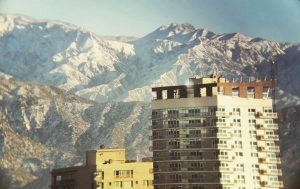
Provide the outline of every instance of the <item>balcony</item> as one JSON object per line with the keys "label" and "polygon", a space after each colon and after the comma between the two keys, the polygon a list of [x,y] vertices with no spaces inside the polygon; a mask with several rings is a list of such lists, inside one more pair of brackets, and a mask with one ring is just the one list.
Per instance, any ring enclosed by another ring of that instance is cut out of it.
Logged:
{"label": "balcony", "polygon": [[230,179],[232,180],[225,178],[221,178],[220,181],[221,184],[234,184],[234,180]]}
{"label": "balcony", "polygon": [[280,150],[279,146],[269,146],[264,148],[266,148],[266,151],[276,152],[280,152]]}
{"label": "balcony", "polygon": [[282,181],[278,181],[276,182],[272,182],[271,181],[270,186],[274,187],[283,188],[284,186]]}
{"label": "balcony", "polygon": [[229,125],[227,123],[223,122],[216,122],[216,127],[229,127]]}
{"label": "balcony", "polygon": [[266,158],[260,158],[258,159],[259,163],[267,163]]}
{"label": "balcony", "polygon": [[278,141],[279,141],[279,139],[278,135],[266,135],[266,138],[271,140]]}
{"label": "balcony", "polygon": [[216,111],[216,116],[219,117],[228,117],[231,115],[227,112],[223,111]]}
{"label": "balcony", "polygon": [[281,159],[279,158],[269,158],[267,162],[274,164],[276,164],[281,163]]}
{"label": "balcony", "polygon": [[230,159],[229,158],[229,157],[225,155],[220,155],[218,156],[219,160],[232,160]]}
{"label": "balcony", "polygon": [[257,112],[256,116],[259,118],[263,118],[276,119],[277,117],[277,113],[271,112]]}
{"label": "balcony", "polygon": [[232,169],[231,169],[228,167],[219,167],[219,171],[222,172],[233,172]]}
{"label": "balcony", "polygon": [[237,127],[241,127],[241,123],[237,122],[233,123],[230,123],[230,126]]}
{"label": "balcony", "polygon": [[170,172],[177,171],[181,171],[181,168],[179,167],[172,167],[168,169]]}
{"label": "balcony", "polygon": [[278,130],[278,124],[266,124],[266,129],[271,129]]}
{"label": "balcony", "polygon": [[264,187],[268,185],[268,182],[266,181],[262,181],[261,180],[260,185]]}
{"label": "balcony", "polygon": [[256,139],[257,137],[257,140],[275,141],[279,141],[279,139],[278,135],[257,135]]}
{"label": "balcony", "polygon": [[278,128],[278,124],[257,124],[256,127],[257,129],[272,130],[277,130]]}
{"label": "balcony", "polygon": [[230,146],[226,144],[218,144],[218,149],[231,149],[231,146]]}
{"label": "balcony", "polygon": [[281,176],[282,175],[282,171],[278,169],[276,170],[270,170],[269,169],[268,174],[273,175]]}
{"label": "balcony", "polygon": [[195,178],[191,179],[188,179],[188,182],[191,183],[200,183],[204,182],[204,179],[202,178]]}
{"label": "balcony", "polygon": [[231,133],[217,133],[217,137],[220,138],[232,138],[233,136],[233,134]]}
{"label": "balcony", "polygon": [[261,175],[266,175],[267,174],[267,170],[261,169],[259,171],[260,176]]}

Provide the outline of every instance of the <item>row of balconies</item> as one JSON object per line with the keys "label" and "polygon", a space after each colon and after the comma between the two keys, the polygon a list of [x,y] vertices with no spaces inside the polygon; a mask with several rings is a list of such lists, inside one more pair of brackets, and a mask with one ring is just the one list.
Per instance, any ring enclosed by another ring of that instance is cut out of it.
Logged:
{"label": "row of balconies", "polygon": [[211,149],[222,149],[231,150],[235,148],[237,148],[237,146],[235,145],[221,144],[217,144],[213,146],[206,146],[199,144],[189,144],[185,145],[172,145],[158,146],[153,148],[153,146],[151,146],[149,147],[149,151],[162,151],[177,150],[194,149],[210,150]]}
{"label": "row of balconies", "polygon": [[[206,146],[199,144],[188,144],[186,145],[170,145],[160,146],[153,148],[153,146],[151,146],[149,147],[149,151],[163,151],[176,150],[195,149],[207,150],[214,149],[222,149],[231,150],[237,148],[242,148],[236,145],[222,144],[216,144],[213,146]],[[280,152],[280,151],[279,147],[256,147],[252,149],[256,149],[261,152]]]}
{"label": "row of balconies", "polygon": [[182,113],[172,114],[156,115],[152,115],[151,119],[153,120],[166,119],[180,118],[191,117],[215,117],[216,115],[215,113],[211,112],[207,112],[203,113]]}
{"label": "row of balconies", "polygon": [[[190,117],[225,117],[236,116],[240,116],[240,112],[231,112],[221,111],[217,111],[214,113],[210,112],[206,113],[180,113],[174,114],[156,115],[152,115],[151,119],[153,120],[160,119],[179,118]],[[261,118],[276,119],[278,116],[276,112],[251,112],[247,114],[250,116],[256,116],[257,118]]]}
{"label": "row of balconies", "polygon": [[[176,125],[155,125],[157,126],[150,125],[149,128],[151,130],[168,130],[174,128],[200,128],[213,127],[215,126],[210,125],[198,124],[178,124]],[[257,124],[255,125],[256,129],[269,130],[278,130],[278,124],[274,123],[272,124]],[[220,122],[216,122],[215,127],[222,127],[228,128],[233,127],[241,127],[241,123],[234,123]]]}
{"label": "row of balconies", "polygon": [[183,129],[190,128],[205,128],[214,127],[215,125],[203,123],[202,124],[198,123],[193,123],[189,124],[184,124],[168,125],[162,125],[164,124],[156,125],[150,125],[149,128],[151,130],[165,130],[176,129],[185,128]]}
{"label": "row of balconies", "polygon": [[224,139],[228,138],[228,139],[233,137],[234,135],[231,133],[219,133],[215,134],[182,134],[170,135],[166,135],[154,136],[156,137],[151,136],[150,135],[149,140],[162,140],[179,139],[188,139],[211,138],[217,138]]}
{"label": "row of balconies", "polygon": [[218,161],[222,160],[227,161],[231,161],[235,159],[234,155],[233,157],[224,156],[214,157],[212,157],[206,158],[202,156],[169,156],[165,157],[159,156],[160,157],[155,157],[154,156],[153,161],[167,161],[178,160],[183,161],[181,160],[188,161],[195,161],[193,160],[202,161]]}
{"label": "row of balconies", "polygon": [[225,117],[236,116],[240,116],[240,112],[232,112],[220,111],[216,111],[216,116],[219,117]]}

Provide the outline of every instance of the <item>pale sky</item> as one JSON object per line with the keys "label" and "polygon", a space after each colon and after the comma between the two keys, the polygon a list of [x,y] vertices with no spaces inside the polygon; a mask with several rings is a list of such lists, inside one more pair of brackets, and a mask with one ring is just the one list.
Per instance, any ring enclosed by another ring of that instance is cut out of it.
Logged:
{"label": "pale sky", "polygon": [[67,22],[81,26],[100,35],[122,35],[142,37],[162,25],[173,23],[190,23],[197,28],[206,28],[217,33],[240,32],[253,37],[259,37],[282,42],[300,43],[300,0],[0,0],[0,13],[14,13],[21,14],[36,18],[59,20]]}

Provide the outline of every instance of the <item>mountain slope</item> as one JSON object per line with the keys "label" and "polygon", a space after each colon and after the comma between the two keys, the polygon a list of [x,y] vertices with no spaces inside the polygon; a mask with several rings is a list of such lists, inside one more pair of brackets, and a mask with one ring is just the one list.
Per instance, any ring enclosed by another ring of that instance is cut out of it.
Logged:
{"label": "mountain slope", "polygon": [[83,160],[86,149],[94,149],[103,144],[108,147],[126,147],[128,150],[128,158],[135,158],[137,154],[142,157],[149,156],[149,152],[143,149],[148,146],[148,137],[142,136],[149,131],[147,126],[149,111],[149,105],[142,103],[126,102],[113,103],[111,102],[99,104],[93,101],[87,100],[53,87],[10,80],[0,80],[0,116],[1,120],[0,125],[0,167],[8,171],[13,181],[13,187],[38,188],[47,188],[49,184],[49,172],[51,168],[77,164],[84,161]]}
{"label": "mountain slope", "polygon": [[[109,100],[120,101],[151,101],[151,87],[163,85],[183,84],[187,82],[188,78],[194,75],[206,75],[211,72],[212,67],[218,68],[219,72],[230,79],[242,78],[247,81],[249,77],[263,79],[270,76],[270,61],[276,57],[279,70],[278,75],[279,87],[283,96],[294,102],[300,94],[300,89],[296,81],[300,79],[299,64],[300,47],[296,45],[281,44],[264,40],[258,38],[254,39],[239,33],[225,34],[216,34],[205,29],[195,29],[191,24],[172,24],[161,27],[142,38],[130,43],[111,41],[103,39],[95,34],[73,25],[56,21],[38,20],[22,16],[12,15],[0,15],[0,24],[4,26],[0,32],[0,71],[11,76],[15,79],[42,83],[62,88],[86,98],[100,102],[105,102]],[[287,73],[293,73],[287,75],[291,78],[286,79]],[[288,104],[280,103],[280,107]]]}

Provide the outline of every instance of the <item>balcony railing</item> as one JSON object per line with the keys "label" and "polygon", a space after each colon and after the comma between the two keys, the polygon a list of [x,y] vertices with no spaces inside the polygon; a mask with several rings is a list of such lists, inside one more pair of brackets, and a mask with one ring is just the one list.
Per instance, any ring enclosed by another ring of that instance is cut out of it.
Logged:
{"label": "balcony railing", "polygon": [[278,124],[257,124],[256,127],[258,129],[262,129],[269,130],[267,129],[273,130],[277,130],[278,128]]}
{"label": "balcony railing", "polygon": [[158,115],[153,115],[151,116],[152,120],[167,119],[172,118],[176,118],[193,117],[215,117],[216,115],[216,113],[214,112],[204,112],[202,113],[176,113],[172,114]]}
{"label": "balcony railing", "polygon": [[257,114],[256,114],[258,118],[265,118],[276,119],[277,117],[277,113],[273,112],[257,112]]}
{"label": "balcony railing", "polygon": [[228,117],[231,115],[227,112],[223,111],[216,111],[216,116],[219,117]]}

